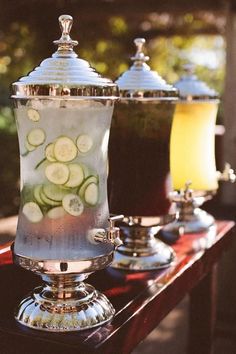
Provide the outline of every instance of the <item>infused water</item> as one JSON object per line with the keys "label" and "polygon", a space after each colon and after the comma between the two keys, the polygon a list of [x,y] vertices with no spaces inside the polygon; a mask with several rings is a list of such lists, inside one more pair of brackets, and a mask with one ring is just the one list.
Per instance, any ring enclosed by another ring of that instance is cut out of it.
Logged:
{"label": "infused water", "polygon": [[113,250],[113,246],[109,244],[95,243],[93,237],[97,230],[106,228],[109,215],[107,196],[107,148],[111,118],[113,110],[112,103],[108,100],[64,100],[57,99],[51,100],[44,99],[40,100],[18,100],[15,115],[17,121],[21,160],[21,202],[15,247],[15,254],[36,259],[73,260],[93,258]]}

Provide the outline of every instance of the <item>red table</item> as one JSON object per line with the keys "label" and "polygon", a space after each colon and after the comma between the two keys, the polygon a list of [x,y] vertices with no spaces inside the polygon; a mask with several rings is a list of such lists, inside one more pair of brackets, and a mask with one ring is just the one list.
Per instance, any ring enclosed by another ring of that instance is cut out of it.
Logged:
{"label": "red table", "polygon": [[40,279],[30,272],[16,267],[11,263],[10,252],[0,255],[0,282],[1,286],[0,299],[0,354],[69,354],[82,353],[123,354],[131,352],[140,341],[144,339],[177,304],[188,292],[190,296],[190,315],[188,351],[192,354],[210,354],[213,336],[215,307],[215,287],[216,265],[224,251],[229,247],[233,237],[233,229],[234,223],[230,221],[217,221],[216,228],[207,233],[195,235],[185,235],[175,244],[176,260],[172,266],[162,271],[153,271],[138,273],[130,273],[114,270],[110,268],[96,273],[89,277],[89,282],[106,294],[113,304],[117,312],[111,323],[92,330],[80,332],[72,332],[64,334],[48,333],[29,329],[16,323],[13,316],[14,307],[32,288],[40,283]]}

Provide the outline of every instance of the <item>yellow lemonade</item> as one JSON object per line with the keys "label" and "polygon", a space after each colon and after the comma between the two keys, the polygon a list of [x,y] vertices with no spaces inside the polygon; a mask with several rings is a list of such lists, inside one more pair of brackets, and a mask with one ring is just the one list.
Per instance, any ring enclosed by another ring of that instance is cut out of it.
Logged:
{"label": "yellow lemonade", "polygon": [[179,190],[185,187],[186,182],[191,182],[191,189],[201,191],[210,191],[218,189],[215,158],[215,125],[218,106],[217,101],[211,102],[182,102],[177,104],[172,127],[170,145],[170,168],[173,186],[173,190]]}

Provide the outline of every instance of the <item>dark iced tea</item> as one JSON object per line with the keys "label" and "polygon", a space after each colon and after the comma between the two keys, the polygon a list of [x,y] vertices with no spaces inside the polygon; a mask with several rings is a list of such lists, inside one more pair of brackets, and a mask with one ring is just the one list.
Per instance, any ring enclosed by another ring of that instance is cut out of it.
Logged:
{"label": "dark iced tea", "polygon": [[171,102],[139,101],[120,101],[115,107],[110,136],[109,147],[109,169],[108,188],[110,212],[132,216],[145,216],[164,215],[168,213],[170,206],[168,195],[171,188],[169,169],[169,146],[171,126],[174,110],[174,106]]}

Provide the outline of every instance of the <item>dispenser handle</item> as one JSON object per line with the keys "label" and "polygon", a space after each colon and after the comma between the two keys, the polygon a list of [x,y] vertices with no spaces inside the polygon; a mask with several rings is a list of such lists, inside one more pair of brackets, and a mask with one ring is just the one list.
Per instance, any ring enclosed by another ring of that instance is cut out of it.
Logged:
{"label": "dispenser handle", "polygon": [[233,183],[236,181],[236,175],[234,171],[234,169],[232,169],[230,164],[226,162],[225,165],[223,172],[217,171],[218,182],[219,181],[225,181]]}
{"label": "dispenser handle", "polygon": [[120,229],[117,227],[115,227],[115,222],[120,220],[120,221],[124,219],[124,215],[115,215],[113,216],[108,218],[109,224],[110,224],[108,229],[106,230],[107,234],[107,239],[117,247],[124,243],[122,241],[120,238]]}
{"label": "dispenser handle", "polygon": [[109,224],[110,224],[110,228],[114,228],[115,227],[115,223],[116,221],[120,221],[124,219],[124,215],[120,214],[121,215],[115,215],[108,218]]}
{"label": "dispenser handle", "polygon": [[97,231],[92,237],[95,242],[110,243],[114,244],[115,248],[119,246],[123,243],[120,238],[120,229],[117,227],[115,227],[115,222],[121,220],[123,220],[124,216],[125,215],[115,215],[108,218],[109,223],[109,227],[105,230],[102,229]]}
{"label": "dispenser handle", "polygon": [[192,183],[193,182],[187,181],[185,184],[185,188],[181,190],[179,191],[181,192],[176,192],[170,193],[170,199],[174,202],[189,202],[193,200],[193,190],[189,188]]}

